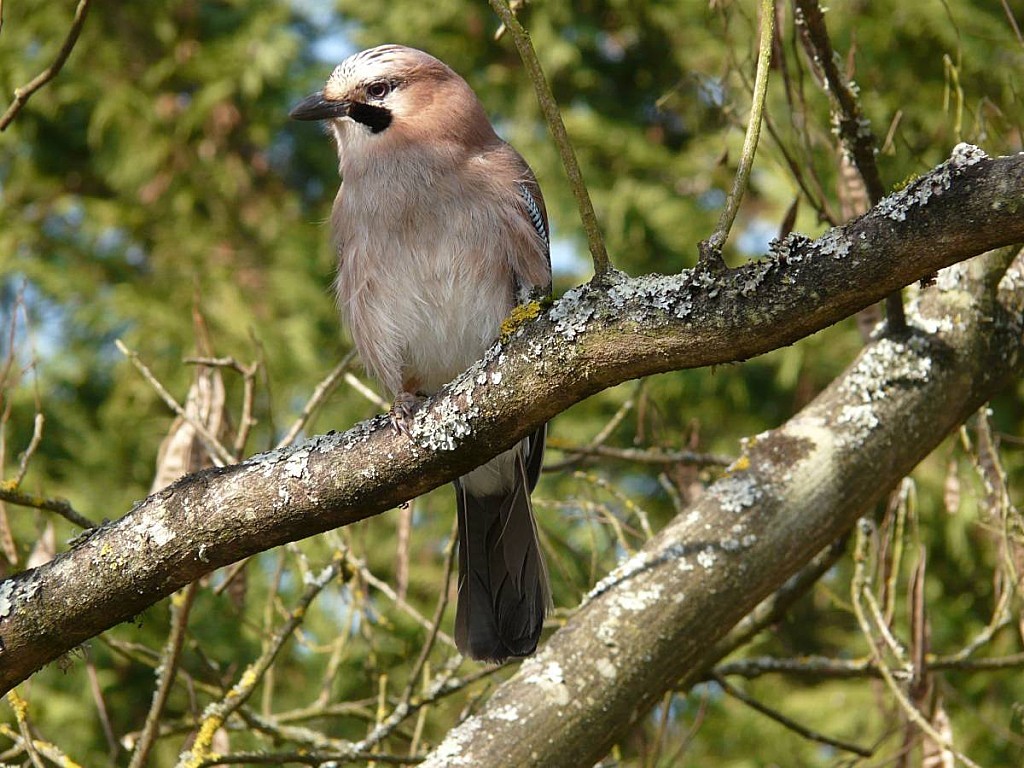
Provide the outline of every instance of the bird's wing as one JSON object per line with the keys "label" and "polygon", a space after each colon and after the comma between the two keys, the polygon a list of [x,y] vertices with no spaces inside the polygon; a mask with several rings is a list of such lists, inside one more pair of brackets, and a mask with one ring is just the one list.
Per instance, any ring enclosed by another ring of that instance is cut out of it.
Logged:
{"label": "bird's wing", "polygon": [[[524,172],[517,184],[519,196],[519,213],[527,219],[537,239],[528,250],[533,252],[521,256],[521,264],[528,265],[532,268],[516,270],[516,295],[519,302],[526,301],[538,288],[545,296],[551,292],[550,232],[547,214],[542,193],[534,175],[524,161]],[[538,280],[538,272],[543,273],[543,280]]]}

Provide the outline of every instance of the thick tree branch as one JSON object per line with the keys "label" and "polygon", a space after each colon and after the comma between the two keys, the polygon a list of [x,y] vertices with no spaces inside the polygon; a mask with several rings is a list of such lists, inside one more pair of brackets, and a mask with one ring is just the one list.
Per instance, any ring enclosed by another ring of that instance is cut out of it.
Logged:
{"label": "thick tree branch", "polygon": [[1000,270],[974,275],[973,264],[956,266],[925,297],[906,336],[877,339],[819,397],[783,426],[747,441],[743,455],[727,474],[637,553],[596,586],[577,613],[510,680],[496,690],[480,712],[454,729],[428,758],[423,766],[589,766],[627,734],[637,712],[644,713],[668,690],[691,685],[718,657],[716,642],[764,598],[875,505],[948,434],[1002,386],[1018,380],[1024,365],[1024,256],[1004,280],[998,297],[991,277]]}
{"label": "thick tree branch", "polygon": [[[377,514],[454,478],[507,447],[572,404],[625,380],[669,370],[741,360],[783,346],[833,323],[932,272],[998,246],[1024,241],[1024,156],[988,159],[978,150],[961,145],[950,160],[854,222],[813,241],[791,237],[764,260],[715,277],[693,272],[631,279],[616,274],[601,287],[583,286],[568,293],[534,321],[496,344],[481,361],[434,397],[416,416],[411,438],[395,434],[383,416],[343,433],[323,435],[293,448],[262,454],[242,464],[197,473],[144,500],[121,519],[94,530],[48,564],[0,583],[0,689],[6,690],[83,641],[130,617],[206,572],[260,551]],[[778,547],[772,561],[796,568],[808,542],[779,541],[766,534],[762,546]],[[973,397],[1003,369],[992,363],[967,390]],[[816,433],[791,445],[791,455],[798,461],[822,435]],[[867,491],[848,490],[851,500],[879,487],[855,474]],[[716,568],[746,584],[740,570]],[[687,552],[703,551],[705,534]],[[821,480],[838,491],[838,478]]]}

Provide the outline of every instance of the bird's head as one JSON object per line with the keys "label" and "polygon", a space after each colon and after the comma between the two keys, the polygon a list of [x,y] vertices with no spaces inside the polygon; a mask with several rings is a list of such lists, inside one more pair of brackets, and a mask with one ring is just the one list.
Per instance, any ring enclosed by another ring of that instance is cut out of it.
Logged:
{"label": "bird's head", "polygon": [[326,120],[336,139],[343,162],[346,155],[368,153],[377,148],[392,151],[402,146],[424,147],[460,144],[469,146],[486,144],[495,140],[495,135],[479,101],[466,82],[443,62],[420,50],[398,45],[382,45],[353,55],[335,67],[323,90],[306,98],[293,108],[289,115],[296,120]]}

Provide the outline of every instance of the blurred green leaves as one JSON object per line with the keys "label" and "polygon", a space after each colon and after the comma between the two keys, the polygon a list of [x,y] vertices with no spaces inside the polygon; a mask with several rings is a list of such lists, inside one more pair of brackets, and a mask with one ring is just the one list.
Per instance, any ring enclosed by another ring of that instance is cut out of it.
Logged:
{"label": "blurred green leaves", "polygon": [[[324,81],[334,64],[320,55],[393,41],[425,48],[466,76],[504,136],[521,150],[540,177],[558,241],[580,247],[583,238],[559,163],[509,37],[493,40],[498,25],[485,1],[456,0],[316,3],[182,0],[96,5],[62,74],[35,96],[0,139],[0,358],[16,355],[17,371],[0,388],[6,478],[29,441],[37,401],[48,424],[25,481],[31,490],[65,497],[91,518],[118,517],[147,492],[171,414],[112,346],[121,337],[179,398],[193,376],[182,360],[198,350],[193,313],[203,316],[215,355],[263,363],[249,453],[272,446],[348,347],[330,296],[334,260],[324,225],[338,183],[335,150],[316,127],[287,121],[289,107]],[[748,108],[757,37],[756,3],[671,0],[533,0],[521,10],[572,137],[615,265],[631,273],[676,271],[695,262],[697,242],[710,234],[732,177]],[[962,139],[998,155],[1022,150],[1024,49],[1001,4],[975,0],[835,4],[825,19],[880,142],[879,169],[888,186],[937,164]],[[344,545],[388,584],[396,584],[402,556],[408,565],[406,601],[425,617],[435,610],[453,504],[447,489],[416,502],[404,533],[395,514],[254,559],[240,604],[204,589],[197,597],[183,667],[199,684],[176,690],[168,709],[180,732],[162,744],[158,765],[173,758],[200,706],[234,681],[302,589],[302,577]],[[842,370],[862,342],[852,319],[789,348],[744,364],[670,374],[607,391],[557,418],[551,434],[567,445],[589,443],[629,401],[606,443],[737,453],[737,439],[779,424]],[[405,684],[426,632],[353,570],[314,605],[302,630],[258,693],[264,713],[303,707],[322,690],[331,702],[356,702],[343,715],[295,717],[339,738],[358,738],[372,725],[382,676],[393,697]],[[755,174],[725,257],[734,264],[757,253],[799,196],[795,229],[814,235],[842,208],[838,155],[826,95],[819,88],[797,39],[789,4],[779,2],[779,43]],[[557,607],[567,609],[630,548],[643,541],[642,512],[657,529],[714,471],[607,461],[547,475],[538,492]],[[961,645],[989,619],[999,561],[970,457],[951,441],[919,469],[915,540],[928,544],[935,644]],[[635,740],[619,749],[624,765],[834,765],[840,760],[706,690],[673,707],[668,742],[691,745],[677,764],[652,747],[656,723],[639,720]],[[151,665],[167,631],[165,611],[158,607],[89,650],[117,734],[138,730],[153,682]],[[1001,765],[1019,755],[1019,711],[1012,721],[1008,703],[1024,697],[1019,678],[948,677],[957,731],[976,760]],[[865,650],[843,604],[850,565],[844,562],[781,625],[757,640],[749,652],[859,654]],[[108,751],[79,659],[67,675],[49,668],[32,681],[31,708],[40,728],[87,764],[103,764]],[[753,693],[838,734],[885,733],[887,721],[865,682],[814,684],[774,680],[752,684]],[[6,3],[0,43],[0,91],[8,95],[49,63],[66,31],[73,3]],[[1021,499],[1023,387],[998,399],[993,420],[1009,485]],[[346,428],[376,409],[345,386],[318,413],[308,431]],[[423,726],[423,738],[436,741],[482,687],[437,705]],[[7,512],[22,564],[47,518],[11,507]],[[958,515],[947,514],[941,501],[951,459],[962,482]],[[243,383],[227,373],[228,399],[238,419]],[[1011,653],[1020,645],[1008,632],[997,637],[997,652]],[[693,742],[687,734],[703,706],[708,715]],[[588,276],[559,273],[556,291]],[[263,746],[254,729],[233,743]],[[29,319],[10,335],[19,304]],[[449,658],[444,646],[430,657],[436,669]],[[60,543],[74,532],[59,521]],[[440,627],[450,632],[451,605]]]}

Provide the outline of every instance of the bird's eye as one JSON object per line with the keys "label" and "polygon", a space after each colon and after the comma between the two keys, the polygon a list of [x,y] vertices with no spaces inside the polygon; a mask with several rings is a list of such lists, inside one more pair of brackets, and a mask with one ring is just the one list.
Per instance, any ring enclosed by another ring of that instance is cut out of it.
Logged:
{"label": "bird's eye", "polygon": [[366,92],[369,97],[375,99],[383,99],[391,92],[392,88],[391,84],[386,81],[375,81],[367,85]]}

